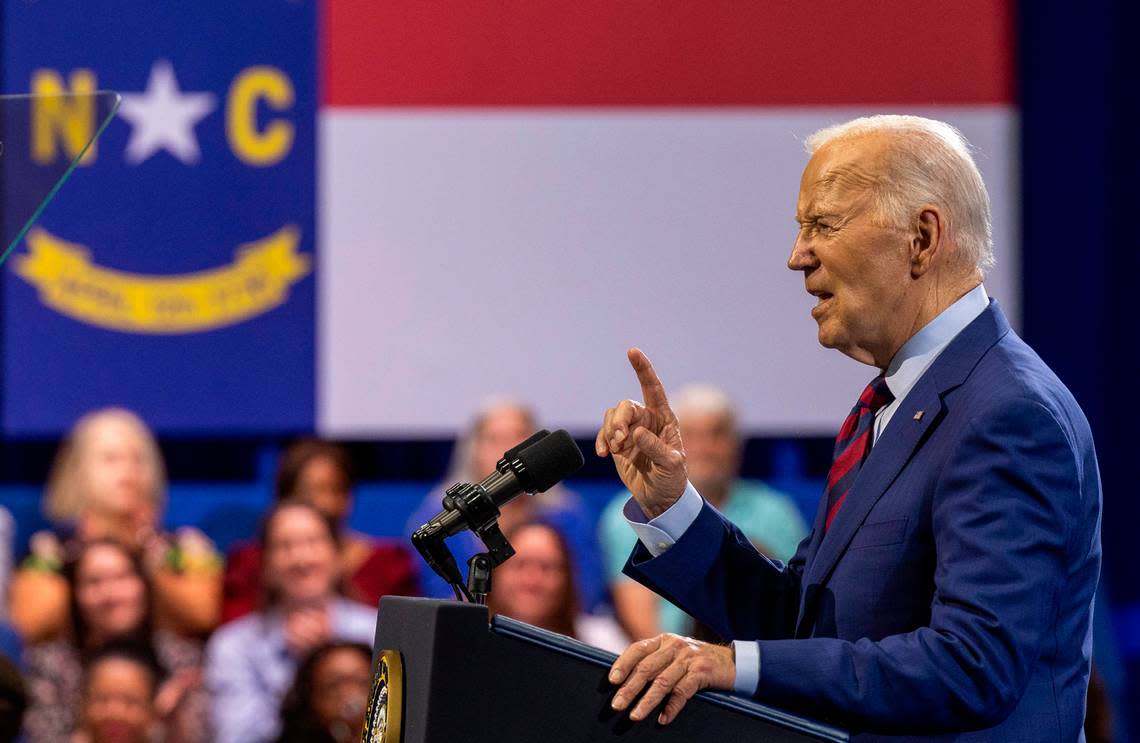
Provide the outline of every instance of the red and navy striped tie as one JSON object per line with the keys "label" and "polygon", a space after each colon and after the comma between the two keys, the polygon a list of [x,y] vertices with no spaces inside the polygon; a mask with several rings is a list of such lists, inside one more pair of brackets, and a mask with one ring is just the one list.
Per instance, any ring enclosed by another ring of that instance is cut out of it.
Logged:
{"label": "red and navy striped tie", "polygon": [[832,464],[829,472],[826,489],[827,503],[827,512],[824,529],[826,533],[854,483],[873,442],[873,431],[876,412],[893,401],[894,397],[887,385],[884,376],[878,376],[867,386],[845,421],[837,437]]}

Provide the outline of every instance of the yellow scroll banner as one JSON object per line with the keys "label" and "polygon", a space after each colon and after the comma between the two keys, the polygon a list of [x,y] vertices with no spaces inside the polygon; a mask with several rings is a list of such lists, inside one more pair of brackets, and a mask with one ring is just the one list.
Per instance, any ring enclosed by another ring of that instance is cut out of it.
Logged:
{"label": "yellow scroll banner", "polygon": [[98,327],[127,332],[153,334],[184,334],[209,330],[238,323],[273,309],[287,300],[289,287],[312,271],[310,256],[298,253],[299,230],[290,224],[267,237],[239,246],[233,263],[218,268],[172,276],[136,274],[104,268],[92,262],[86,247],[68,242],[37,227],[27,233],[28,254],[17,257],[14,271],[38,289],[42,303],[65,315]]}

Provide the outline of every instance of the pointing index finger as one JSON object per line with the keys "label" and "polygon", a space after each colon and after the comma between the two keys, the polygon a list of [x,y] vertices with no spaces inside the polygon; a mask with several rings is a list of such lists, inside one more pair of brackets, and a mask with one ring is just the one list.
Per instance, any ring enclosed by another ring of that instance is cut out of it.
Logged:
{"label": "pointing index finger", "polygon": [[645,406],[651,409],[669,411],[669,404],[664,387],[647,356],[639,349],[635,347],[629,349],[627,356],[638,378],[641,388]]}

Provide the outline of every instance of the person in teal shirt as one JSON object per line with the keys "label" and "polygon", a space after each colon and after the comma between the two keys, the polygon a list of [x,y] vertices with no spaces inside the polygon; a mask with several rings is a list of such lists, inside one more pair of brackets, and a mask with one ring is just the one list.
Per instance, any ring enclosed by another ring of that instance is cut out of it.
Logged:
{"label": "person in teal shirt", "polygon": [[[779,560],[788,560],[807,533],[807,527],[794,502],[790,497],[760,482],[738,479],[743,444],[732,403],[724,392],[710,385],[694,384],[682,388],[674,397],[673,407],[679,421],[687,457],[689,479],[706,500],[740,528],[764,554]],[[694,621],[678,608],[620,572],[638,538],[623,518],[623,510],[631,495],[623,491],[606,506],[599,523],[599,539],[604,553],[606,572],[617,618],[633,641],[666,632],[691,635],[694,631]]]}

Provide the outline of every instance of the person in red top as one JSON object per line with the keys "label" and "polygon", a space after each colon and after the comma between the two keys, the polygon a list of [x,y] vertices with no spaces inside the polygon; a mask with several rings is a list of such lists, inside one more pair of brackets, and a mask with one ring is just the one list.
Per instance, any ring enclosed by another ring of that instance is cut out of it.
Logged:
{"label": "person in red top", "polygon": [[[352,507],[352,477],[349,457],[344,449],[332,443],[316,439],[303,439],[290,446],[282,455],[275,478],[275,497],[279,500],[297,498],[310,503],[339,525],[340,563],[344,578],[342,591],[347,598],[375,607],[382,595],[419,595],[418,568],[410,551],[401,544],[388,540],[381,540],[348,530],[345,523]],[[227,622],[257,609],[261,590],[262,545],[255,539],[238,544],[226,558],[222,622]]]}

